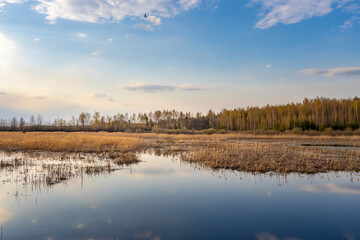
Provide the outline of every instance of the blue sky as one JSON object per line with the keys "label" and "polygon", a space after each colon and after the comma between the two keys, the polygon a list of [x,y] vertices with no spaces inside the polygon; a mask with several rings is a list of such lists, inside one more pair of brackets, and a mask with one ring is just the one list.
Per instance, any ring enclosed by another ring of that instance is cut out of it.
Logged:
{"label": "blue sky", "polygon": [[149,111],[159,109],[175,109],[187,111],[206,111],[210,108],[217,111],[223,108],[230,108],[301,101],[305,97],[353,97],[360,94],[360,1],[354,0],[147,0],[0,0],[0,117],[7,117],[41,113],[47,118],[62,116],[67,118],[82,111],[108,113]]}

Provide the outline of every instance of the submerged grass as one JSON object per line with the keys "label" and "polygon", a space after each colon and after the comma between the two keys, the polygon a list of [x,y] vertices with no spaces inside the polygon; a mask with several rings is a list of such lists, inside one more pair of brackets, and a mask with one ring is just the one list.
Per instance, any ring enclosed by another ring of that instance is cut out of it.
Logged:
{"label": "submerged grass", "polygon": [[[10,173],[11,177],[8,179],[14,182],[26,186],[30,185],[34,188],[39,188],[49,186],[78,177],[82,178],[86,175],[96,175],[105,173],[109,173],[116,170],[121,170],[125,166],[139,162],[139,161],[136,155],[131,153],[114,155],[106,153],[97,154],[93,153],[78,153],[56,152],[22,151],[20,152],[3,152],[3,155],[0,160],[0,171],[3,181],[5,176]],[[11,174],[15,172],[18,174]]]}
{"label": "submerged grass", "polygon": [[280,135],[256,135],[236,133],[228,134],[198,135],[137,134],[129,133],[107,133],[103,132],[95,133],[64,133],[60,132],[52,133],[20,133],[0,132],[0,150],[11,152],[18,151],[40,151],[74,153],[93,153],[111,159],[114,163],[127,164],[137,162],[136,154],[151,150],[166,155],[178,155],[182,160],[199,164],[216,169],[221,168],[252,172],[271,172],[288,173],[292,172],[307,173],[312,173],[336,171],[360,171],[360,136],[303,136],[286,134]]}

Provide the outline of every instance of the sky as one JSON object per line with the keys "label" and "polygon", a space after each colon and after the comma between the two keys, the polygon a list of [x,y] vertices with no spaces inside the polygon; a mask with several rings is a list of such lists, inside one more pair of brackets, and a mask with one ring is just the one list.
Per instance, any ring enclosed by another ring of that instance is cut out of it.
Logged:
{"label": "sky", "polygon": [[354,0],[52,0],[0,0],[0,117],[22,116],[27,117],[41,113],[45,118],[70,117],[84,111],[92,113],[96,110],[103,114],[143,112],[168,109],[206,113],[210,108],[216,111],[240,107],[301,102],[305,97],[312,98],[318,97],[344,98],[360,96],[360,0]]}

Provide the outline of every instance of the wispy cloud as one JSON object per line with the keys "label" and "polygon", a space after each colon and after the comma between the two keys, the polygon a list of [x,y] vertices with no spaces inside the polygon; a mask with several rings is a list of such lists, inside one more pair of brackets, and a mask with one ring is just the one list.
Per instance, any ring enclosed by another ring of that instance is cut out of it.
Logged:
{"label": "wispy cloud", "polygon": [[149,24],[142,23],[138,23],[134,25],[136,26],[134,27],[145,30],[146,31],[152,31],[154,30],[152,26]]}
{"label": "wispy cloud", "polygon": [[248,6],[252,7],[253,6],[260,5],[260,11],[259,15],[260,19],[255,25],[256,28],[264,29],[272,27],[280,23],[285,24],[293,24],[314,17],[320,17],[326,15],[335,10],[339,9],[342,11],[352,15],[352,17],[343,24],[340,28],[345,29],[352,27],[354,23],[359,21],[360,11],[360,4],[353,0],[250,0]]}
{"label": "wispy cloud", "polygon": [[36,42],[40,41],[40,38],[35,38],[32,40]]}
{"label": "wispy cloud", "polygon": [[49,89],[44,88],[42,89],[36,89],[29,92],[28,95],[30,98],[37,99],[44,99],[48,98],[48,97],[51,93]]}
{"label": "wispy cloud", "polygon": [[82,33],[78,33],[77,36],[81,38],[85,38],[88,36],[86,34]]}
{"label": "wispy cloud", "polygon": [[[360,3],[356,2],[352,1],[354,0],[350,0],[348,1],[344,1],[344,3],[342,6],[342,10],[347,13],[350,13],[352,16],[341,25],[340,28],[342,31],[346,31],[345,30],[353,27],[355,23],[356,23],[360,22]],[[351,3],[347,4],[345,4],[349,2]]]}
{"label": "wispy cloud", "polygon": [[278,23],[289,24],[297,23],[305,19],[308,19],[315,16],[321,16],[325,15],[329,13],[333,10],[332,5],[334,1],[332,0],[250,0],[251,5],[259,4],[261,5],[260,20],[256,23],[255,27],[263,29],[271,27],[277,25]]}
{"label": "wispy cloud", "polygon": [[198,6],[200,3],[201,5],[201,0],[180,0],[179,3],[183,8],[187,10],[188,9],[194,8]]}
{"label": "wispy cloud", "polygon": [[0,95],[6,95],[8,93],[4,92],[1,92],[0,90]]}
{"label": "wispy cloud", "polygon": [[131,91],[135,91],[152,92],[168,92],[173,91],[177,88],[176,87],[167,85],[146,84],[138,83],[140,84],[131,85],[120,87],[121,88]]}
{"label": "wispy cloud", "polygon": [[271,68],[272,66],[273,65],[270,64],[266,65],[266,68]]}
{"label": "wispy cloud", "polygon": [[360,67],[342,67],[342,68],[322,69],[313,68],[309,69],[301,70],[299,72],[305,75],[317,75],[329,77],[336,76],[342,76],[340,75],[347,76],[353,76],[360,75]]}
{"label": "wispy cloud", "polygon": [[173,86],[169,85],[146,84],[144,83],[136,83],[138,84],[124,86],[120,86],[120,89],[125,89],[131,91],[139,91],[152,93],[157,92],[163,92],[182,91],[202,91],[210,88],[208,87],[199,87],[188,85]]}
{"label": "wispy cloud", "polygon": [[320,186],[318,185],[308,185],[301,188],[302,191],[310,192],[314,193],[323,192],[335,193],[340,194],[360,194],[360,188],[357,186],[351,186],[353,185],[346,186],[342,186],[334,184],[327,184],[325,185]]}
{"label": "wispy cloud", "polygon": [[128,39],[129,38],[137,36],[136,35],[132,33],[127,33],[123,36]]}
{"label": "wispy cloud", "polygon": [[100,55],[100,52],[96,51],[92,52],[89,54],[92,56],[96,56]]}
{"label": "wispy cloud", "polygon": [[200,87],[189,85],[182,85],[177,87],[176,86],[176,90],[183,91],[201,91],[210,89],[210,87]]}
{"label": "wispy cloud", "polygon": [[116,101],[115,100],[113,97],[107,94],[101,93],[91,93],[90,96],[91,99],[96,100],[106,100],[112,102]]}

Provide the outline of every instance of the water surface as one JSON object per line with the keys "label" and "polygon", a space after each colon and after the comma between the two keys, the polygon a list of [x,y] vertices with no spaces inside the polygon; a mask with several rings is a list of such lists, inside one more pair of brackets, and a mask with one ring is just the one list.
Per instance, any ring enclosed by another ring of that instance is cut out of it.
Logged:
{"label": "water surface", "polygon": [[258,175],[229,171],[214,172],[208,169],[182,162],[175,158],[148,155],[141,155],[142,163],[104,174],[76,177],[50,187],[36,187],[12,180],[19,176],[18,169],[11,172],[1,172],[0,211],[1,238],[6,239],[145,239],[151,240],[178,239],[254,239],[260,240],[295,239],[360,239],[360,185],[358,175],[347,173],[307,175],[292,174],[285,176],[279,176],[275,174]]}

